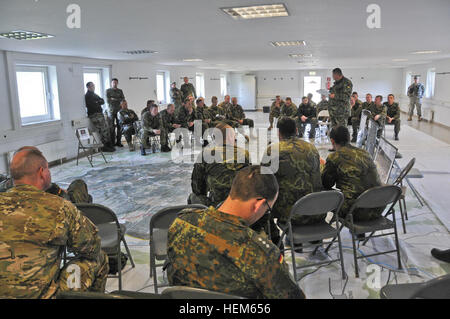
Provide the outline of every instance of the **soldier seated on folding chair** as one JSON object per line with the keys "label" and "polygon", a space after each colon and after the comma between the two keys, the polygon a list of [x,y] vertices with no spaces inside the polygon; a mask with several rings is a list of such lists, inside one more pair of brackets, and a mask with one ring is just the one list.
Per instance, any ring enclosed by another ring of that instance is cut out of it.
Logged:
{"label": "soldier seated on folding chair", "polygon": [[360,123],[361,119],[362,111],[363,110],[361,101],[357,100],[357,93],[356,96],[352,96],[350,99],[351,109],[351,115],[349,119],[349,123],[352,127],[352,138],[351,142],[354,143],[357,141],[357,137]]}
{"label": "soldier seated on folding chair", "polygon": [[181,128],[180,124],[176,122],[175,109],[175,104],[168,104],[166,109],[161,111],[160,114],[163,130],[162,128],[160,137],[161,145],[161,149],[163,152],[170,151],[169,142],[169,134],[173,132],[176,128]]}
{"label": "soldier seated on folding chair", "polygon": [[398,135],[400,131],[400,123],[401,125],[400,116],[400,109],[399,105],[396,101],[395,103],[395,98],[393,94],[389,94],[388,98],[388,102],[386,102],[383,104],[386,108],[386,120],[385,125],[394,125],[395,140],[399,140]]}
{"label": "soldier seated on folding chair", "polygon": [[[26,148],[16,153],[11,163],[11,173],[15,186],[4,193],[0,193],[0,224],[3,228],[0,232],[0,298],[53,298],[60,291],[87,291],[104,292],[108,270],[108,258],[101,248],[96,226],[77,209],[73,204],[66,200],[45,192],[51,186],[51,178],[47,160],[37,148]],[[61,269],[62,252],[66,249],[75,254],[75,258]]]}
{"label": "soldier seated on folding chair", "polygon": [[[345,218],[356,199],[364,192],[369,189],[377,186],[381,186],[381,182],[377,170],[376,165],[367,151],[360,148],[355,147],[350,144],[350,137],[348,129],[342,126],[339,126],[332,129],[330,133],[330,139],[336,151],[328,156],[325,166],[322,172],[322,183],[325,189],[330,190],[335,186],[344,194],[345,200],[340,212],[341,217]],[[373,209],[361,209],[353,213],[354,221],[366,221],[375,219],[381,216],[384,208],[375,208]]]}
{"label": "soldier seated on folding chair", "polygon": [[[150,105],[150,111],[144,112],[142,116],[142,129],[138,133],[141,137],[141,155],[146,155],[145,150],[147,148],[155,148],[155,144],[153,144],[158,142],[153,140],[154,137],[162,135],[163,128],[161,116],[158,111],[158,107],[156,104]],[[149,136],[152,140],[152,143],[149,143]]]}
{"label": "soldier seated on folding chair", "polygon": [[386,106],[382,104],[383,96],[379,95],[375,97],[375,102],[370,110],[372,118],[379,125],[379,129],[377,132],[377,137],[380,138],[383,130],[386,119],[387,112],[387,108]]}
{"label": "soldier seated on folding chair", "polygon": [[[202,144],[200,140],[207,128],[206,124],[201,122],[202,118],[197,118],[197,114],[194,110],[192,103],[192,99],[186,97],[183,107],[179,111],[177,117],[177,121],[181,126],[182,128],[186,128],[194,134],[194,138],[197,145],[201,145],[204,147],[208,145],[208,141],[205,140]],[[199,120],[201,123],[201,132],[199,129],[196,133],[194,121]],[[183,141],[189,144],[189,141]]]}
{"label": "soldier seated on folding chair", "polygon": [[122,134],[125,136],[130,151],[134,151],[134,146],[132,142],[132,136],[136,134],[133,123],[139,120],[137,115],[132,109],[128,109],[127,100],[121,100],[121,109],[118,113],[118,118]]}
{"label": "soldier seated on folding chair", "polygon": [[310,104],[308,97],[302,97],[302,103],[298,109],[298,125],[299,133],[300,137],[303,137],[306,125],[310,123],[311,127],[309,134],[309,138],[315,138],[316,128],[318,127],[317,112],[316,108]]}

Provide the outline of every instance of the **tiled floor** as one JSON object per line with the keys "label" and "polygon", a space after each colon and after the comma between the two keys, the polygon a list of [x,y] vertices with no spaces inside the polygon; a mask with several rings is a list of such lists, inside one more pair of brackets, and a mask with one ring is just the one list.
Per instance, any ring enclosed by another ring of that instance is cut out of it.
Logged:
{"label": "tiled floor", "polygon": [[[433,247],[448,249],[450,245],[450,215],[447,205],[447,198],[450,191],[450,145],[410,126],[403,124],[399,141],[392,141],[398,148],[403,157],[399,162],[401,166],[405,165],[412,157],[416,157],[416,167],[422,171],[425,178],[410,180],[426,201],[422,207],[411,192],[407,192],[408,221],[405,235],[399,227],[402,262],[405,268],[398,271],[395,256],[391,255],[373,257],[369,259],[360,259],[359,264],[361,274],[360,278],[355,278],[349,233],[345,229],[342,233],[344,249],[345,269],[348,275],[348,283],[341,279],[341,270],[339,264],[335,263],[321,267],[313,267],[297,271],[300,279],[299,284],[309,298],[330,298],[337,295],[348,298],[378,298],[380,287],[387,283],[421,282],[450,272],[450,265],[431,258],[430,251]],[[123,279],[123,289],[136,291],[153,292],[153,279],[149,277],[149,263],[148,226],[151,215],[162,207],[185,204],[190,191],[190,176],[193,156],[188,152],[184,154],[182,163],[171,158],[171,154],[155,153],[142,158],[137,151],[132,153],[124,149],[107,156],[108,164],[103,163],[98,157],[93,170],[84,159],[78,168],[73,162],[52,168],[53,180],[66,187],[74,178],[83,178],[87,183],[95,202],[108,206],[115,211],[121,221],[127,224],[127,238],[137,268],[132,269],[128,262]],[[359,255],[393,248],[393,240],[378,238],[368,243],[367,247],[360,247]],[[256,128],[268,128],[268,114],[253,112],[246,115],[255,120]],[[326,158],[329,144],[325,137],[314,141],[322,157]],[[306,254],[296,254],[297,265],[314,260],[326,260],[324,256],[312,256]],[[111,291],[118,289],[116,279],[109,279],[106,290]],[[160,284],[167,280],[159,268],[157,278]],[[386,135],[389,140],[393,140],[393,128],[388,126]],[[250,152],[255,156],[258,150],[255,144],[250,144]],[[335,257],[338,249],[331,249],[330,256]],[[290,264],[291,258],[288,252],[286,259]]]}

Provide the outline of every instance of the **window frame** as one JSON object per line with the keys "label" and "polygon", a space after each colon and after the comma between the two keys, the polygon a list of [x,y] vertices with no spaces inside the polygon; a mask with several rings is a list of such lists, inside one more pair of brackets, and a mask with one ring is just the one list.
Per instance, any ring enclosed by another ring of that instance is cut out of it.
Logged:
{"label": "window frame", "polygon": [[430,99],[434,97],[435,93],[436,76],[436,72],[435,68],[432,68],[427,70],[427,76],[425,92],[425,97]]}
{"label": "window frame", "polygon": [[[105,98],[104,96],[105,92],[104,83],[104,71],[102,68],[90,67],[83,67],[83,82],[84,82],[84,74],[89,73],[93,74],[94,73],[98,74],[99,76],[99,81],[100,79],[98,90],[99,94],[95,93],[98,95],[103,98]],[[86,83],[83,83],[85,85],[83,86],[86,92],[87,89],[86,86]]]}
{"label": "window frame", "polygon": [[220,77],[220,88],[221,96],[224,97],[227,95],[227,75],[225,74],[221,74]]}
{"label": "window frame", "polygon": [[[20,64],[16,64],[15,73],[16,71],[17,97],[18,95],[19,111],[20,121],[22,126],[28,126],[34,124],[49,122],[59,120],[55,118],[54,104],[53,102],[49,71],[49,67],[44,65],[36,65]],[[18,72],[38,72],[43,74],[44,79],[43,84],[44,84],[46,115],[30,116],[26,117],[22,116],[22,108],[20,104],[19,86],[19,80],[17,76]]]}
{"label": "window frame", "polygon": [[[311,93],[313,94],[313,98],[316,97],[316,101],[320,101],[321,96],[320,95],[319,93],[315,92],[306,92],[305,87],[307,82],[307,78],[316,78],[320,80],[319,91],[322,87],[323,78],[319,75],[313,75],[315,76],[308,75],[304,75],[303,78],[303,96],[307,96],[307,94]],[[319,102],[315,102],[317,103]]]}
{"label": "window frame", "polygon": [[[197,97],[201,97],[205,98],[205,77],[204,73],[202,73],[198,72],[197,74],[196,72],[196,89]],[[198,77],[200,77],[200,85],[198,82]]]}

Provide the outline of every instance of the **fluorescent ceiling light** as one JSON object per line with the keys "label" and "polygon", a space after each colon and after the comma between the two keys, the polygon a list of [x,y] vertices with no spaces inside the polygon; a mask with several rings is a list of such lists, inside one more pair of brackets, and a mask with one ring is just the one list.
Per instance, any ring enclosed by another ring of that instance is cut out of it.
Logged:
{"label": "fluorescent ceiling light", "polygon": [[157,51],[147,50],[131,50],[127,51],[123,51],[123,53],[130,54],[130,55],[147,54],[154,54],[158,53]]}
{"label": "fluorescent ceiling light", "polygon": [[442,51],[436,50],[422,50],[424,51],[419,51],[411,52],[411,54],[432,54],[439,53]]}
{"label": "fluorescent ceiling light", "polygon": [[262,5],[242,7],[234,7],[222,8],[221,10],[232,17],[232,18],[236,20],[241,19],[252,19],[263,18],[280,17],[284,17],[289,16],[286,6],[283,4],[270,4],[268,5]]}
{"label": "fluorescent ceiling light", "polygon": [[290,54],[288,55],[292,58],[312,58],[312,54],[308,53],[303,53],[305,54]]}
{"label": "fluorescent ceiling light", "polygon": [[408,61],[408,59],[404,59],[398,58],[400,59],[392,59],[393,62],[404,62]]}
{"label": "fluorescent ceiling light", "polygon": [[270,42],[271,45],[275,47],[279,47],[294,46],[305,46],[306,44],[306,42],[302,40],[296,40],[294,41],[274,41]]}
{"label": "fluorescent ceiling light", "polygon": [[183,59],[183,62],[200,62],[204,61],[201,59],[194,58],[190,59]]}
{"label": "fluorescent ceiling light", "polygon": [[51,38],[55,37],[53,35],[41,33],[37,32],[20,30],[15,31],[0,33],[0,38],[4,38],[20,40],[27,40],[40,39]]}

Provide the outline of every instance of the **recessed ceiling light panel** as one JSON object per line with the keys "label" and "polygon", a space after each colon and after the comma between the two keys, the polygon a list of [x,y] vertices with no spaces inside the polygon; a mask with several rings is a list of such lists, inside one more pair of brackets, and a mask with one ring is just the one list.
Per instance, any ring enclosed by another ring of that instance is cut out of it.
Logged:
{"label": "recessed ceiling light panel", "polygon": [[442,52],[438,50],[424,50],[422,51],[416,51],[410,53],[412,54],[434,54]]}
{"label": "recessed ceiling light panel", "polygon": [[298,46],[305,46],[306,44],[306,42],[302,40],[296,40],[294,41],[274,41],[270,42],[271,45],[275,47],[281,47]]}
{"label": "recessed ceiling light panel", "polygon": [[392,59],[393,62],[405,62],[409,60],[407,59],[405,59],[399,58],[397,59]]}
{"label": "recessed ceiling light panel", "polygon": [[147,54],[154,54],[158,53],[157,51],[147,50],[130,50],[126,51],[124,51],[122,52],[128,54],[132,55]]}
{"label": "recessed ceiling light panel", "polygon": [[312,58],[312,54],[310,53],[305,53],[303,54],[290,54],[288,55],[292,58]]}
{"label": "recessed ceiling light panel", "polygon": [[5,38],[19,40],[29,40],[40,39],[51,38],[55,37],[53,35],[41,33],[37,32],[20,30],[15,31],[0,33],[0,38]]}
{"label": "recessed ceiling light panel", "polygon": [[201,62],[204,60],[202,59],[194,58],[190,58],[188,59],[183,59],[183,62]]}
{"label": "recessed ceiling light panel", "polygon": [[240,7],[234,7],[222,8],[222,12],[223,11],[234,19],[236,20],[243,19],[272,18],[270,17],[284,17],[289,16],[286,6],[283,4],[269,4],[267,5],[263,5]]}

